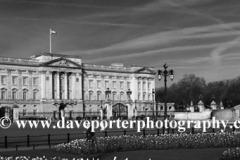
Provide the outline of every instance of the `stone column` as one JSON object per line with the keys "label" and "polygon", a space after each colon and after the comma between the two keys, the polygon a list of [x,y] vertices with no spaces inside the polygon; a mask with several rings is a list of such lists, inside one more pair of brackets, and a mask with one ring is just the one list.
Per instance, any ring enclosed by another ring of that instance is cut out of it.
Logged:
{"label": "stone column", "polygon": [[56,91],[56,99],[60,99],[60,75],[59,77],[60,73],[58,72],[56,72],[56,89],[55,87]]}
{"label": "stone column", "polygon": [[112,105],[108,103],[106,104],[107,110],[107,119],[111,119],[110,118],[112,115]]}
{"label": "stone column", "polygon": [[19,97],[18,98],[22,99],[22,94],[20,94],[22,91],[23,83],[22,70],[18,70],[18,81],[19,93]]}
{"label": "stone column", "polygon": [[62,99],[68,99],[68,74],[66,71],[64,74],[64,98]]}
{"label": "stone column", "polygon": [[78,99],[82,99],[82,86],[83,88],[82,83],[82,76],[83,76],[80,72],[79,74],[79,84],[77,89],[79,93]]}
{"label": "stone column", "polygon": [[41,99],[45,99],[46,97],[46,71],[40,71],[41,77]]}
{"label": "stone column", "polygon": [[14,121],[19,120],[19,108],[13,108],[13,122],[16,122]]}
{"label": "stone column", "polygon": [[47,99],[54,99],[53,94],[54,90],[53,89],[53,72],[51,71],[46,72],[49,74],[47,74],[49,78],[48,79],[48,85],[47,90],[48,88],[47,94],[48,92],[47,96]]}
{"label": "stone column", "polygon": [[[33,82],[32,71],[30,70],[28,71],[29,75],[29,90],[28,94],[27,99],[33,99],[32,95],[33,97],[33,91],[32,90],[33,86]],[[21,89],[20,86],[19,88]]]}
{"label": "stone column", "polygon": [[76,99],[76,73],[71,73],[71,78],[72,76],[71,81],[72,79],[72,86],[71,91],[72,97],[71,95],[72,99]]}
{"label": "stone column", "polygon": [[11,84],[11,69],[7,69],[7,76],[6,80],[7,86],[7,93],[8,91],[7,95],[7,99],[12,99],[11,93],[12,95]]}
{"label": "stone column", "polygon": [[76,93],[75,91],[76,95],[76,99],[81,99],[81,78],[80,73],[77,73],[76,76],[77,79],[78,77],[78,83],[77,81],[75,85],[75,89]]}
{"label": "stone column", "polygon": [[132,119],[133,115],[133,112],[132,105],[130,104],[125,105],[127,106],[128,114],[128,119]]}

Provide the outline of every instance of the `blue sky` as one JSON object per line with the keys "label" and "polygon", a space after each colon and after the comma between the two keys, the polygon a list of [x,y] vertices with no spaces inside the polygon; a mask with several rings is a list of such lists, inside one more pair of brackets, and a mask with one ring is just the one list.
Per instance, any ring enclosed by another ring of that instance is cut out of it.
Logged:
{"label": "blue sky", "polygon": [[[52,52],[57,53],[71,55],[80,55],[85,63],[90,63],[108,65],[112,63],[124,63],[126,66],[134,64],[154,67],[157,69],[161,68],[166,61],[169,67],[175,71],[175,82],[182,78],[184,74],[192,73],[200,77],[204,77],[208,82],[236,77],[240,75],[239,71],[240,65],[239,61],[240,57],[240,1],[238,0],[30,0],[0,0],[0,56],[13,57],[26,57],[43,52],[49,52],[49,28],[54,29],[58,34],[52,36]],[[157,82],[157,87],[163,84],[158,82]]]}

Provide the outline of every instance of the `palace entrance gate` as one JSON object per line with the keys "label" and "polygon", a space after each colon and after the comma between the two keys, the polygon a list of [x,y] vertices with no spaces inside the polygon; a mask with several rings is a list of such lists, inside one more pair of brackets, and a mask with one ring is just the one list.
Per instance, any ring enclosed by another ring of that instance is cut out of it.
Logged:
{"label": "palace entrance gate", "polygon": [[112,106],[112,115],[114,119],[120,118],[121,119],[128,119],[128,107],[125,105],[121,103],[118,103]]}

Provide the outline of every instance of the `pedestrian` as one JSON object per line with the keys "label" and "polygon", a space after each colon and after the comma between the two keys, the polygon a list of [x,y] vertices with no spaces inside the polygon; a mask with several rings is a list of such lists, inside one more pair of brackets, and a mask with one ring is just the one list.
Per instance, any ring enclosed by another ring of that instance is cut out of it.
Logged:
{"label": "pedestrian", "polygon": [[87,130],[86,135],[87,141],[88,141],[92,142],[92,146],[94,146],[94,142],[96,141],[95,132],[92,132],[92,127],[90,124],[90,126]]}

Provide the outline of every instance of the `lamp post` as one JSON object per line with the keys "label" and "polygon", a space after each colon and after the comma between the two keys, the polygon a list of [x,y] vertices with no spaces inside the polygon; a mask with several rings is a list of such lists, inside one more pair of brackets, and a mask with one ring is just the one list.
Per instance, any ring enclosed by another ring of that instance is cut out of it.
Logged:
{"label": "lamp post", "polygon": [[137,111],[136,100],[135,101],[135,118],[137,118]]}
{"label": "lamp post", "polygon": [[161,80],[161,76],[165,77],[164,78],[164,89],[165,97],[164,102],[165,100],[164,105],[164,119],[168,118],[167,117],[167,104],[166,100],[167,86],[167,77],[169,76],[172,81],[174,79],[174,75],[173,70],[167,70],[168,67],[166,63],[165,63],[163,67],[164,67],[164,68],[163,72],[162,70],[158,70],[158,77],[159,81]]}
{"label": "lamp post", "polygon": [[[153,117],[154,115],[154,98],[155,92],[153,88],[152,90],[152,99],[153,103],[152,101],[153,107],[152,106],[153,111]],[[157,113],[156,114],[157,116]]]}

